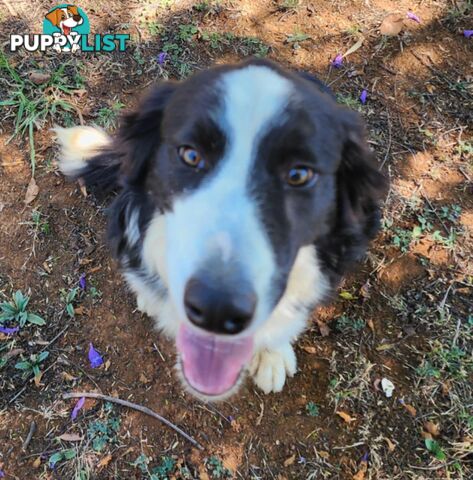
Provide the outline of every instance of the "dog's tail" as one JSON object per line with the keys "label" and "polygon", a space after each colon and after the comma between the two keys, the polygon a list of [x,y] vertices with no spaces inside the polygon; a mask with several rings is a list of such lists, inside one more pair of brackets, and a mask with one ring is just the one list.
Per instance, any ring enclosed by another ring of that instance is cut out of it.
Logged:
{"label": "dog's tail", "polygon": [[121,157],[113,148],[112,138],[101,129],[97,127],[85,126],[77,126],[70,128],[55,127],[56,140],[60,147],[59,160],[59,167],[62,173],[72,179],[81,178],[86,186],[98,189],[99,191],[108,192],[117,189],[119,185],[119,175],[121,163]]}

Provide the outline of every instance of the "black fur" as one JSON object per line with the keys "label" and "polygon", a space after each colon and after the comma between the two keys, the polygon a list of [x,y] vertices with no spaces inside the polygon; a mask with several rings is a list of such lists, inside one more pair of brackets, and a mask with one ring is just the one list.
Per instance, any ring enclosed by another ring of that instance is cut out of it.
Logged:
{"label": "black fur", "polygon": [[[288,249],[279,249],[281,270],[280,291],[275,296],[281,295],[296,253],[301,244],[315,243],[324,272],[334,286],[365,252],[369,242],[378,231],[380,222],[380,207],[387,183],[385,177],[379,172],[373,155],[366,142],[363,124],[358,114],[337,105],[331,91],[318,79],[307,73],[292,74],[267,61],[257,60],[251,63],[265,65],[290,78],[304,92],[310,112],[310,102],[315,106],[307,118],[302,114],[293,115],[297,120],[273,130],[261,144],[264,151],[279,162],[283,161],[283,149],[289,157],[295,149],[302,149],[311,125],[316,125],[312,144],[297,154],[302,157],[316,151],[316,157],[312,160],[325,176],[316,193],[300,191],[286,194],[277,183],[262,179],[261,185],[254,184],[255,195],[263,199],[267,209],[291,213],[277,225],[267,225],[273,244],[286,244]],[[112,146],[89,161],[84,170],[79,173],[87,185],[104,190],[116,190],[118,194],[109,210],[109,237],[113,252],[124,268],[138,271],[143,268],[140,256],[143,234],[156,209],[163,211],[172,208],[172,195],[180,192],[184,185],[186,190],[197,188],[202,178],[185,167],[178,174],[170,172],[177,168],[173,151],[164,150],[162,143],[165,132],[176,131],[190,120],[184,116],[189,102],[196,102],[188,115],[204,114],[208,106],[218,101],[218,94],[209,87],[216,76],[233,67],[223,66],[201,73],[187,81],[185,92],[176,98],[173,94],[179,90],[179,84],[167,82],[152,89],[135,111],[125,116]],[[199,135],[204,138],[207,130],[215,159],[221,156],[226,142],[216,125],[209,125]],[[138,214],[138,224],[141,234],[138,242],[131,245],[125,233],[133,214]],[[298,244],[292,245],[288,233],[292,229],[291,218],[298,216],[308,220],[298,223]],[[208,89],[208,95],[192,96],[198,88]],[[271,215],[263,215],[264,221],[270,221]],[[166,108],[171,112],[165,117]]]}

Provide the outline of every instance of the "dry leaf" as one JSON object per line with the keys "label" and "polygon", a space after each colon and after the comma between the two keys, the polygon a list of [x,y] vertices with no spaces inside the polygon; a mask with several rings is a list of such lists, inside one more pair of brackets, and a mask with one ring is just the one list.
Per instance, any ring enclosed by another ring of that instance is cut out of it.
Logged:
{"label": "dry leaf", "polygon": [[287,467],[293,464],[294,464],[296,457],[295,453],[294,455],[293,455],[285,460],[284,463],[284,467]]}
{"label": "dry leaf", "polygon": [[234,419],[232,419],[230,423],[233,430],[237,432],[240,432],[242,427],[239,422],[238,422]]}
{"label": "dry leaf", "polygon": [[432,436],[436,437],[440,435],[440,430],[439,425],[429,421],[428,421],[424,423],[424,429],[432,435]]}
{"label": "dry leaf", "polygon": [[343,56],[344,57],[345,57],[357,51],[362,45],[364,41],[364,37],[360,37],[360,38],[351,48],[347,50]]}
{"label": "dry leaf", "polygon": [[368,326],[373,333],[375,333],[375,328],[374,323],[372,319],[368,319],[367,322]]}
{"label": "dry leaf", "polygon": [[34,380],[33,378],[35,384],[38,388],[44,384],[41,384],[41,380],[44,372],[39,372],[38,374],[34,376]]}
{"label": "dry leaf", "polygon": [[353,480],[363,480],[365,479],[365,475],[367,471],[367,468],[368,466],[366,461],[362,461],[360,464],[360,468],[358,472],[353,476]]}
{"label": "dry leaf", "polygon": [[37,457],[32,464],[33,468],[37,469],[38,468],[41,466],[41,457]]}
{"label": "dry leaf", "polygon": [[143,374],[145,373],[140,373],[139,380],[141,383],[146,384],[150,383],[150,380]]}
{"label": "dry leaf", "polygon": [[33,83],[37,84],[38,85],[43,84],[49,81],[51,77],[51,75],[47,73],[37,72],[38,71],[33,71],[28,74],[28,76],[29,80]]}
{"label": "dry leaf", "polygon": [[386,351],[396,346],[394,345],[396,344],[382,344],[378,346],[377,345],[376,350],[381,352],[383,351]]}
{"label": "dry leaf", "polygon": [[[371,286],[371,285],[368,280],[360,289],[360,295],[365,299],[369,299],[371,296],[370,292]],[[359,73],[362,74],[363,72]]]}
{"label": "dry leaf", "polygon": [[58,437],[61,440],[69,442],[77,442],[82,440],[84,438],[80,435],[75,433],[65,433]]}
{"label": "dry leaf", "polygon": [[101,469],[105,467],[109,464],[112,459],[112,455],[110,454],[108,454],[105,456],[98,462],[97,467],[99,469]]}
{"label": "dry leaf", "polygon": [[[25,349],[19,348],[16,349],[13,349],[3,355],[2,360],[7,360],[14,357],[19,355],[23,353]],[[6,336],[7,338],[9,337],[7,336]]]}
{"label": "dry leaf", "polygon": [[343,411],[337,411],[336,414],[340,416],[346,423],[350,423],[356,421],[356,419],[345,412]]}
{"label": "dry leaf", "polygon": [[302,346],[302,349],[306,352],[310,354],[315,354],[316,352],[316,348],[312,346]]}
{"label": "dry leaf", "polygon": [[74,313],[77,315],[84,315],[86,312],[86,310],[83,305],[79,306],[74,309]]}
{"label": "dry leaf", "polygon": [[415,417],[417,415],[417,411],[416,410],[413,406],[408,404],[402,403],[403,407],[408,411],[411,416]]}
{"label": "dry leaf", "polygon": [[324,451],[319,451],[317,452],[320,457],[327,460],[328,458],[329,460],[330,454],[328,452]]}
{"label": "dry leaf", "polygon": [[67,372],[63,371],[62,373],[61,371],[61,375],[64,380],[70,382],[75,380],[76,378]]}
{"label": "dry leaf", "polygon": [[421,434],[422,438],[432,440],[433,438],[433,437],[430,433],[423,430],[422,429]]}
{"label": "dry leaf", "polygon": [[37,196],[39,192],[39,188],[36,183],[33,176],[32,176],[28,185],[24,200],[24,203],[27,205],[34,201]]}
{"label": "dry leaf", "polygon": [[404,26],[404,16],[400,14],[396,13],[391,13],[385,17],[381,24],[380,28],[380,32],[382,35],[395,36],[399,34],[402,30]]}
{"label": "dry leaf", "polygon": [[105,371],[108,371],[109,367],[110,369],[111,364],[111,360],[109,359],[105,361]]}
{"label": "dry leaf", "polygon": [[327,324],[326,323],[322,321],[317,319],[316,322],[319,328],[321,336],[323,337],[327,337],[330,335],[331,331]]}
{"label": "dry leaf", "polygon": [[389,438],[384,437],[384,439],[386,442],[388,446],[388,450],[391,452],[393,452],[395,450],[396,446]]}

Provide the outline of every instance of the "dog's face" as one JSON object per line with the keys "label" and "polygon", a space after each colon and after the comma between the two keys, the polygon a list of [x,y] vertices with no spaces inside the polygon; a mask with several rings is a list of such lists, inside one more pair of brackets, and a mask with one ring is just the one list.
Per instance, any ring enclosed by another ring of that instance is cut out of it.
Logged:
{"label": "dog's face", "polygon": [[83,23],[83,19],[78,10],[77,6],[70,5],[62,8],[57,8],[47,14],[46,17],[53,25],[61,29],[65,35],[70,34],[71,30],[75,27]]}
{"label": "dog's face", "polygon": [[315,83],[262,61],[254,61],[235,67],[222,67],[201,73],[180,84],[166,84],[156,89],[127,121],[121,133],[126,137],[127,159],[122,179],[135,192],[142,192],[148,215],[144,220],[130,209],[126,213],[125,243],[140,245],[144,266],[159,275],[171,299],[176,315],[177,344],[184,378],[195,391],[208,396],[221,396],[233,388],[252,355],[255,335],[264,327],[285,291],[289,274],[300,249],[309,244],[322,246],[321,261],[328,274],[337,270],[334,257],[353,246],[341,245],[336,231],[366,233],[366,217],[374,204],[375,183],[381,178],[369,162],[369,155],[356,114],[341,107]]}

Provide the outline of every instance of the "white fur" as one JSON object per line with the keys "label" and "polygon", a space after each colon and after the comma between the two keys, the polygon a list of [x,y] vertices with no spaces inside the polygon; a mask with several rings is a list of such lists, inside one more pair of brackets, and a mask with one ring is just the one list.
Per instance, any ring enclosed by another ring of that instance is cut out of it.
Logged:
{"label": "white fur", "polygon": [[[216,171],[211,173],[198,189],[188,194],[184,194],[174,200],[172,212],[164,214],[159,222],[161,244],[165,249],[165,256],[156,248],[156,241],[145,239],[144,253],[147,264],[164,278],[179,316],[179,321],[187,321],[183,303],[185,285],[204,263],[220,253],[227,263],[231,260],[251,284],[258,298],[257,306],[252,325],[254,331],[266,321],[270,313],[269,302],[272,292],[271,280],[276,272],[276,266],[271,246],[259,215],[257,206],[248,191],[248,182],[256,160],[255,156],[259,140],[268,128],[278,120],[292,92],[292,85],[288,80],[266,67],[250,66],[224,75],[220,82],[224,96],[222,110],[214,113],[225,130],[229,145]],[[147,234],[155,237],[153,224]]]}
{"label": "white fur", "polygon": [[[197,190],[174,199],[172,211],[162,214],[157,212],[148,227],[143,240],[142,257],[148,276],[158,275],[168,295],[161,295],[137,273],[126,271],[125,276],[130,287],[137,295],[138,308],[155,319],[158,327],[174,338],[177,334],[180,324],[188,321],[184,312],[183,297],[186,283],[205,261],[211,258],[220,258],[224,266],[240,268],[253,287],[258,298],[257,308],[250,329],[243,334],[254,333],[255,350],[253,358],[248,368],[256,383],[265,393],[281,391],[286,379],[296,372],[297,365],[292,343],[304,330],[310,310],[324,295],[328,285],[320,269],[314,245],[301,247],[289,276],[286,289],[275,309],[271,311],[272,280],[277,268],[271,245],[259,216],[257,201],[247,190],[249,176],[256,160],[255,155],[259,139],[272,124],[278,121],[292,92],[290,82],[267,67],[250,66],[224,75],[221,81],[225,97],[222,110],[214,113],[226,131],[229,144],[216,172],[212,172]],[[55,129],[62,149],[60,167],[66,175],[72,175],[83,167],[87,159],[110,142],[109,137],[100,130],[89,127],[76,127],[72,129]],[[131,246],[139,241],[138,215],[132,212],[125,233]]]}
{"label": "white fur", "polygon": [[142,297],[140,302],[155,318],[159,327],[174,336],[181,322],[187,322],[183,302],[185,284],[207,258],[219,251],[224,264],[234,260],[247,276],[258,296],[258,304],[251,328],[243,333],[251,331],[255,334],[255,353],[249,369],[256,383],[264,392],[281,391],[287,375],[292,376],[296,370],[296,358],[291,344],[304,329],[311,307],[321,299],[327,289],[327,283],[320,270],[314,246],[302,247],[290,273],[285,293],[272,313],[269,299],[272,293],[271,281],[277,269],[270,244],[258,214],[255,199],[249,196],[247,188],[250,173],[256,159],[255,152],[259,139],[272,122],[276,122],[292,92],[290,82],[267,68],[252,66],[226,74],[222,81],[225,94],[224,110],[218,113],[220,125],[224,125],[229,139],[229,148],[216,173],[197,190],[174,200],[172,212],[156,215],[149,226],[144,239],[143,252],[144,264],[160,276],[171,295],[158,306],[151,293],[143,293],[149,287],[141,285],[134,288]]}
{"label": "white fur", "polygon": [[67,176],[75,176],[86,165],[86,161],[95,155],[103,148],[111,143],[111,138],[102,130],[96,127],[84,126],[77,126],[70,128],[55,127],[53,130],[56,135],[56,140],[59,145],[61,150],[59,156],[59,167],[63,174]]}

